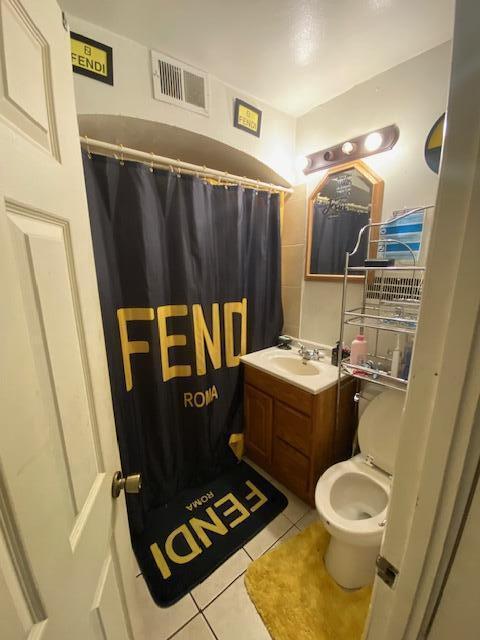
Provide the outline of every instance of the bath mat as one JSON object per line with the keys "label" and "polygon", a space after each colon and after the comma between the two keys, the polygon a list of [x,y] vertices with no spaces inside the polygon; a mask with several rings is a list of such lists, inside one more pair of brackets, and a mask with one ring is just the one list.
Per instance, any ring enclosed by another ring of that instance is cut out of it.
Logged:
{"label": "bath mat", "polygon": [[252,563],[246,573],[245,584],[250,597],[269,632],[274,640],[360,640],[368,610],[372,587],[365,587],[359,590],[349,591],[342,589],[328,574],[324,566],[323,558],[330,537],[321,523],[315,523],[296,536]]}
{"label": "bath mat", "polygon": [[134,536],[132,541],[137,560],[153,600],[160,606],[169,606],[178,600],[209,575],[230,556],[261,530],[287,506],[288,502],[285,496],[267,480],[245,462],[240,462],[226,473],[202,486],[182,491],[170,503],[147,514],[145,528],[141,535]]}

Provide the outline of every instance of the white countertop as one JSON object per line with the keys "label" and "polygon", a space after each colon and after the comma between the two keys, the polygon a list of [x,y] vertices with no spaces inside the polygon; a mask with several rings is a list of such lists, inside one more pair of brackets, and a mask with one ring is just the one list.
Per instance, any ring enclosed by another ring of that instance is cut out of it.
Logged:
{"label": "white countertop", "polygon": [[[303,362],[298,352],[298,348],[294,347],[290,350],[281,349],[275,346],[239,357],[242,362],[302,389],[315,395],[335,384],[338,379],[338,367],[331,365],[331,348],[321,345],[315,345],[325,350],[324,360]],[[306,346],[312,344],[305,341]]]}

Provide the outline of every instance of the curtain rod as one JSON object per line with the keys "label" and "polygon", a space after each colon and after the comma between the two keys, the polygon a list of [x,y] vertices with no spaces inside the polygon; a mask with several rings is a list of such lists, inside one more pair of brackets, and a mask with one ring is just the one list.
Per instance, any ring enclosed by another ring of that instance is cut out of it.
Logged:
{"label": "curtain rod", "polygon": [[214,169],[157,155],[111,143],[89,138],[86,136],[80,136],[80,141],[89,153],[94,149],[109,152],[119,159],[127,159],[141,160],[150,165],[159,168],[172,168],[174,167],[182,173],[207,177],[225,180],[254,188],[258,188],[287,193],[292,193],[293,189],[248,178],[239,176]]}

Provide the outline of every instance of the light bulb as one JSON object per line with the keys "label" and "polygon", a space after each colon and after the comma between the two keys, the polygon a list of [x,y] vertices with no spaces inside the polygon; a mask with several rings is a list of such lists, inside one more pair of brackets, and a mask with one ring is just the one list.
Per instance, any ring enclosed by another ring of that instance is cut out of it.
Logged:
{"label": "light bulb", "polygon": [[377,132],[373,132],[366,137],[364,145],[366,150],[370,152],[373,152],[380,148],[383,141],[383,138],[381,134]]}
{"label": "light bulb", "polygon": [[295,163],[296,165],[297,170],[300,172],[307,168],[310,162],[308,158],[305,156],[298,156]]}
{"label": "light bulb", "polygon": [[356,147],[357,146],[353,143],[349,141],[346,141],[342,146],[342,152],[347,155],[349,155],[353,153]]}

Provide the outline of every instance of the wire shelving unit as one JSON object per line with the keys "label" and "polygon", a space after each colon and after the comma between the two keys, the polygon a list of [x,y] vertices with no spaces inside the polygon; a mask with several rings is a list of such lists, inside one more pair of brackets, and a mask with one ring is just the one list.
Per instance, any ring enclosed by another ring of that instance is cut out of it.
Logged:
{"label": "wire shelving unit", "polygon": [[[338,356],[337,423],[339,419],[340,397],[340,386],[343,374],[347,374],[363,382],[368,382],[387,388],[406,391],[409,380],[390,375],[391,357],[388,353],[382,352],[382,341],[380,337],[382,332],[406,336],[413,340],[416,332],[422,293],[425,267],[417,264],[416,256],[410,245],[397,239],[382,238],[377,240],[371,237],[372,229],[400,221],[421,211],[433,209],[433,205],[412,209],[398,216],[379,223],[369,223],[360,230],[353,252],[346,253],[343,283]],[[362,239],[368,233],[367,255],[371,255],[373,248],[380,243],[402,245],[402,249],[410,256],[411,264],[395,264],[391,266],[349,266],[351,257],[359,251]],[[342,348],[344,344],[345,330],[346,326],[355,326],[362,335],[366,329],[374,334],[373,345],[368,340],[369,352],[367,362],[361,365],[351,364],[348,358],[342,359]],[[364,274],[361,306],[346,308],[347,294],[349,283],[348,274]],[[426,231],[424,223],[422,234]]]}

